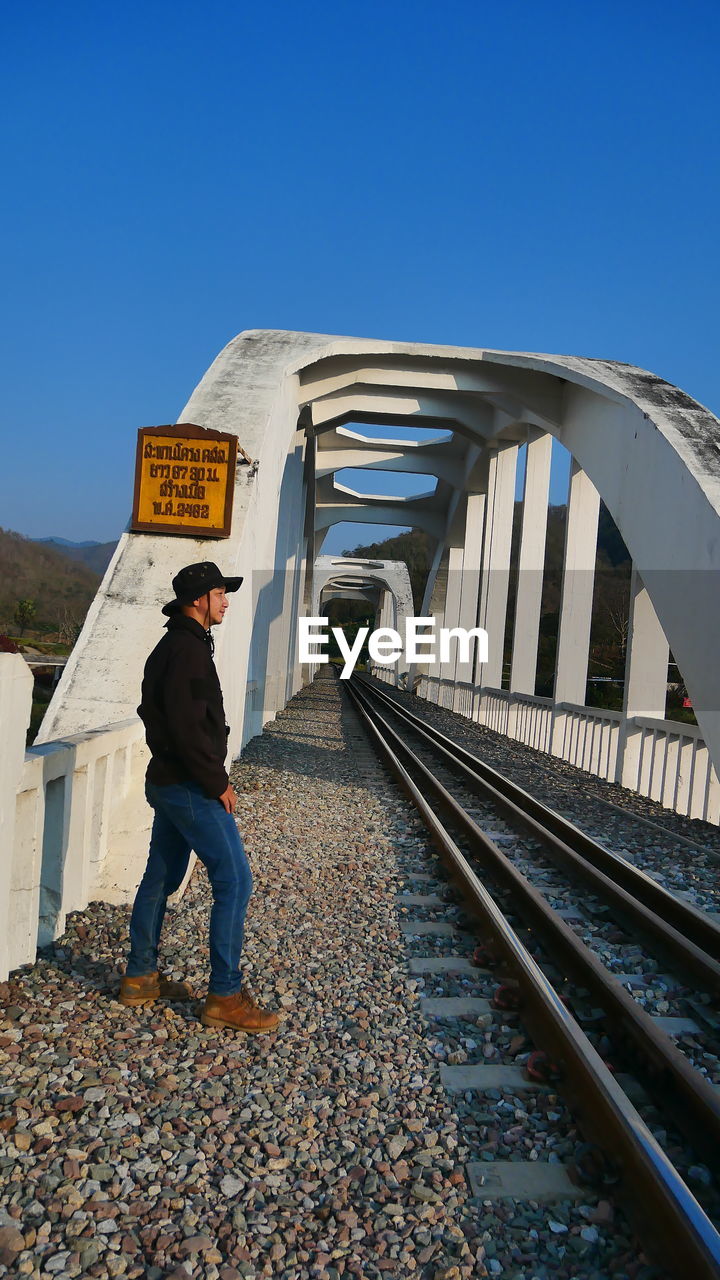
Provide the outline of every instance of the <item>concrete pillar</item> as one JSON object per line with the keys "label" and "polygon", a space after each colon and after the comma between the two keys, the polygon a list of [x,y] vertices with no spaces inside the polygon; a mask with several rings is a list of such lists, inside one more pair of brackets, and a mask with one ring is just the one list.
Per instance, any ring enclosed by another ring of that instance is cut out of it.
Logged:
{"label": "concrete pillar", "polygon": [[[392,593],[386,588],[381,591],[381,600],[378,619],[376,625],[376,629],[394,627],[394,615]],[[387,683],[395,683],[395,678],[392,669],[383,663],[380,669],[380,679]]]}
{"label": "concrete pillar", "polygon": [[[444,628],[457,628],[460,624],[463,566],[463,546],[449,548],[448,568],[443,623]],[[439,674],[441,682],[441,688],[439,700],[443,706],[450,707],[454,706],[454,686],[457,662],[457,645],[453,642],[448,661],[439,664]]]}
{"label": "concrete pillar", "polygon": [[638,572],[633,568],[631,585],[623,712],[618,750],[616,780],[624,786],[637,789],[642,731],[633,726],[634,716],[656,717],[662,720],[665,716],[669,647],[647,590]]}
{"label": "concrete pillar", "polygon": [[280,498],[281,509],[286,518],[279,524],[275,554],[275,565],[272,577],[265,587],[269,594],[271,612],[267,629],[267,657],[264,684],[262,723],[269,723],[286,704],[292,682],[292,675],[297,659],[296,634],[302,583],[300,570],[301,560],[301,545],[296,533],[302,519],[305,497],[303,480],[304,464],[302,439],[298,438],[295,448],[289,453],[286,461]]}
{"label": "concrete pillar", "polygon": [[13,900],[13,891],[17,878],[14,873],[17,795],[25,762],[25,738],[31,715],[33,678],[30,670],[22,655],[0,653],[0,722],[4,726],[3,747],[0,753],[0,846],[4,854],[0,859],[0,982],[7,978],[10,965],[10,940],[14,933],[13,916],[17,908]]}
{"label": "concrete pillar", "polygon": [[480,598],[479,623],[488,633],[488,662],[479,667],[475,683],[479,687],[501,688],[502,681],[503,646],[507,606],[517,458],[518,446],[515,444],[498,449],[491,457],[489,463]]}
{"label": "concrete pillar", "polygon": [[[386,620],[383,625],[394,630],[398,630],[397,605],[394,594],[391,590],[386,590],[385,595],[385,616]],[[400,660],[393,665],[387,665],[385,678],[388,683],[396,687],[399,680],[399,670]]]}
{"label": "concrete pillar", "polygon": [[304,538],[301,541],[301,551],[298,570],[299,576],[297,598],[297,606],[294,612],[293,623],[295,630],[295,648],[293,664],[289,672],[288,699],[296,694],[309,680],[309,664],[301,664],[298,659],[297,634],[298,616],[314,616],[306,608],[304,603],[312,594],[312,562],[308,557],[308,540]]}
{"label": "concrete pillar", "polygon": [[530,694],[534,693],[535,685],[545,549],[552,441],[552,437],[547,434],[528,442],[521,526],[510,682],[510,691]]}
{"label": "concrete pillar", "polygon": [[[436,581],[441,562],[444,544],[439,541],[435,548],[425,587],[419,616],[428,617],[433,614],[432,601],[434,597]],[[410,692],[414,689],[417,676],[422,674],[427,675],[431,673],[426,663],[413,663],[408,667],[407,678],[407,687]]]}
{"label": "concrete pillar", "polygon": [[[467,499],[460,610],[458,626],[468,630],[478,626],[478,616],[484,521],[486,493],[469,493]],[[463,661],[458,657],[455,678],[460,688],[456,688],[453,709],[470,717],[474,714],[474,691],[462,689],[463,684],[472,684],[475,665],[475,653],[477,645],[472,645],[468,661]]]}
{"label": "concrete pillar", "polygon": [[[584,705],[587,676],[600,495],[586,474],[573,458],[569,486],[561,601],[557,648],[554,700],[555,704],[570,703]],[[566,716],[562,711],[556,711],[553,726],[551,752],[562,756]]]}
{"label": "concrete pillar", "polygon": [[[435,618],[434,630],[436,637],[444,623],[444,605],[446,594],[449,553],[446,542],[442,539],[436,547],[424,593],[421,617]],[[428,701],[438,702],[439,684],[437,679],[440,667],[438,661],[429,659],[410,666],[408,674],[409,688],[417,672],[423,674],[431,682],[427,691]]]}
{"label": "concrete pillar", "polygon": [[[284,607],[287,612],[285,633],[288,661],[283,706],[304,684],[303,668],[299,661],[297,637],[298,616],[305,614],[305,600],[311,598],[312,592],[313,561],[308,559],[308,537],[304,535],[296,540],[295,549],[290,542],[288,553],[288,570],[292,575],[289,594]],[[306,439],[303,480],[297,495],[296,517],[299,521],[304,515],[307,524],[307,478],[309,469],[307,456],[309,443]]]}

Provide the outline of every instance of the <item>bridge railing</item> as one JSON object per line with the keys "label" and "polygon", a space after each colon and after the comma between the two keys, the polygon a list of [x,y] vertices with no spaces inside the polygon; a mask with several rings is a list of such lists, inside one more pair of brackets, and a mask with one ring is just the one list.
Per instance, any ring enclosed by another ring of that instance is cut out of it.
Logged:
{"label": "bridge railing", "polygon": [[397,683],[397,670],[396,666],[376,664],[373,667],[373,674],[375,678],[382,682],[395,686]]}
{"label": "bridge railing", "polygon": [[712,822],[720,823],[720,784],[699,726],[648,717],[636,717],[632,723],[633,733],[629,739],[624,771],[624,783],[677,812],[694,817],[703,817]]}
{"label": "bridge railing", "polygon": [[622,712],[567,703],[560,703],[553,708],[553,742],[551,748],[553,754],[577,767],[609,781],[615,781],[617,776],[620,735],[623,718]]}
{"label": "bridge railing", "polygon": [[553,724],[553,703],[551,698],[514,693],[510,704],[509,715],[510,733],[512,737],[535,749],[548,752],[551,748]]}
{"label": "bridge railing", "polygon": [[24,748],[31,707],[32,678],[22,657],[0,654],[0,704],[5,732],[0,777],[0,820],[5,852],[0,873],[0,981],[13,969],[34,961],[37,949],[62,934],[68,912],[82,909],[96,897],[109,902],[128,902],[139,880],[147,852],[147,838],[152,814],[144,799],[144,775],[147,757],[142,723],[134,718],[30,748]]}
{"label": "bridge railing", "polygon": [[720,784],[699,726],[641,716],[626,720],[620,711],[567,703],[553,704],[553,699],[488,687],[478,688],[423,674],[417,683],[417,696],[454,710],[499,733],[554,756],[607,781],[616,782],[683,815],[720,824]]}

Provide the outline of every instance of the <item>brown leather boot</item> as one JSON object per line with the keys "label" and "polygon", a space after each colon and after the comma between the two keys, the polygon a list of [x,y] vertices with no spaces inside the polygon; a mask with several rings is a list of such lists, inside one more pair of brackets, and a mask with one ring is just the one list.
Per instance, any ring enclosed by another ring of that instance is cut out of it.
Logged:
{"label": "brown leather boot", "polygon": [[131,1007],[149,1003],[159,998],[180,1001],[192,999],[193,993],[185,982],[176,982],[167,978],[159,971],[151,974],[134,977],[123,976],[118,997],[121,1004]]}
{"label": "brown leather boot", "polygon": [[240,992],[225,996],[208,993],[201,1016],[201,1021],[205,1026],[226,1027],[248,1033],[266,1033],[274,1031],[278,1027],[280,1020],[278,1015],[270,1011],[261,1009],[245,989]]}

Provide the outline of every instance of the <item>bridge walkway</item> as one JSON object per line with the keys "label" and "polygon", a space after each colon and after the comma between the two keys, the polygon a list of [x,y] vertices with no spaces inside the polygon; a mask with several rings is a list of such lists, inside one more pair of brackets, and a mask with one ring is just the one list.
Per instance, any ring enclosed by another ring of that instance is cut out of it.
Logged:
{"label": "bridge walkway", "polygon": [[[463,1061],[430,1037],[408,958],[407,912],[396,897],[417,888],[411,877],[427,841],[407,803],[375,762],[335,679],[322,674],[246,749],[232,776],[240,794],[239,821],[252,863],[255,889],[248,917],[245,961],[249,985],[260,1001],[282,1009],[286,1019],[275,1037],[251,1038],[201,1027],[196,1007],[155,1005],[129,1012],[114,999],[125,955],[129,909],[96,902],[69,917],[66,934],[0,989],[0,1273],[11,1264],[30,1277],[87,1275],[219,1280],[258,1275],[333,1280],[342,1275],[444,1277],[453,1280],[485,1275],[538,1276],[554,1274],[567,1254],[564,1275],[623,1276],[634,1248],[621,1220],[605,1204],[550,1206],[474,1195],[464,1173],[467,1161],[494,1161],[499,1147],[491,1113],[479,1117],[477,1096],[444,1092],[438,1059]],[[203,993],[208,969],[207,923],[211,894],[199,865],[182,901],[167,914],[163,967],[184,976]],[[562,1107],[495,1091],[490,1107],[510,1106],[515,1141],[547,1158]]]}

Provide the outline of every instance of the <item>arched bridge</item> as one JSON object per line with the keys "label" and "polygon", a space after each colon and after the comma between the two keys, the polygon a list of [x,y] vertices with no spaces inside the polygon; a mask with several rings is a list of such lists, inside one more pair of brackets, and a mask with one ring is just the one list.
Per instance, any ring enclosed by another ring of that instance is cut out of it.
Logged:
{"label": "arched bridge", "polygon": [[[522,740],[691,813],[719,820],[720,800],[712,762],[720,760],[720,671],[714,651],[720,628],[720,421],[684,392],[640,368],[597,359],[370,340],[278,331],[248,331],[218,354],[178,419],[234,433],[254,465],[238,467],[231,535],[221,541],[129,533],[122,537],[28,758],[4,771],[20,798],[12,824],[48,880],[38,912],[49,934],[86,895],[123,896],[144,858],[143,745],[135,713],[143,662],[161,632],[170,579],[183,564],[208,557],[246,580],[217,637],[217,659],[224,688],[234,754],[286,703],[307,676],[297,659],[297,621],[321,597],[313,573],[328,530],[339,520],[420,528],[435,548],[421,611],[445,627],[484,627],[490,640],[485,663],[474,650],[408,673],[424,695]],[[584,706],[600,500],[621,533],[633,564],[623,708],[614,713]],[[553,696],[535,693],[552,440],[571,453]],[[669,650],[687,687],[699,725],[676,725],[664,720]],[[372,492],[345,475],[346,470],[416,475],[417,491]],[[399,616],[391,583],[378,581],[383,621]],[[523,478],[513,591],[509,588],[518,478]],[[40,873],[27,871],[27,919],[38,906]],[[26,686],[13,676],[6,699],[27,699]],[[509,662],[502,668],[505,634],[513,634]],[[351,591],[340,571],[328,580]]]}

